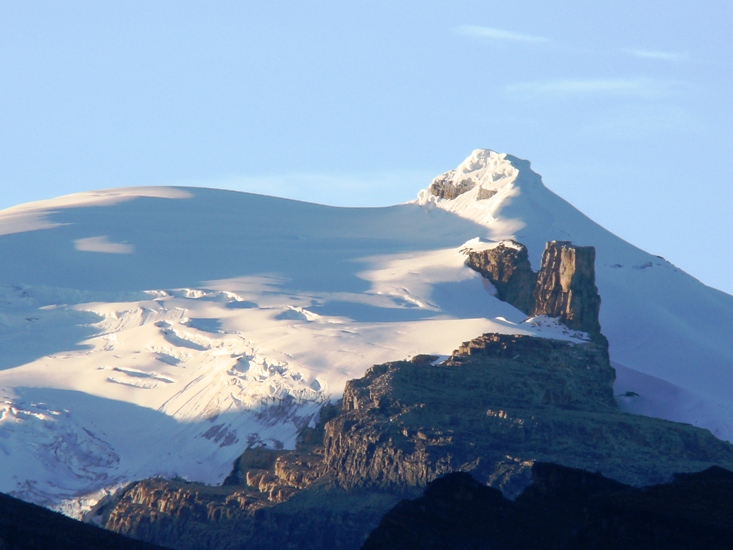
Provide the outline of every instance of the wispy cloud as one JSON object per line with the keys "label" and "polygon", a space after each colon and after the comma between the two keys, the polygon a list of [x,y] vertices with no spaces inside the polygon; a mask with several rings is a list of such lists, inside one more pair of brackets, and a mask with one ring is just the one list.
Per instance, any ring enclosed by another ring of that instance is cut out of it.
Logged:
{"label": "wispy cloud", "polygon": [[518,42],[537,43],[550,42],[548,38],[489,27],[469,25],[458,26],[456,30],[459,34],[476,37],[500,41],[509,41]]}
{"label": "wispy cloud", "polygon": [[688,59],[689,57],[685,52],[673,52],[639,49],[632,49],[628,48],[621,51],[633,56],[652,60],[667,61],[683,61]]}
{"label": "wispy cloud", "polygon": [[698,127],[697,121],[685,109],[674,105],[664,104],[658,104],[650,106],[646,105],[631,109],[627,107],[623,109],[617,108],[601,113],[593,121],[588,121],[586,126],[580,130],[581,135],[598,136],[614,139],[647,139],[664,134],[668,135],[673,132],[681,132],[689,133],[691,129]]}
{"label": "wispy cloud", "polygon": [[519,83],[506,86],[504,90],[507,94],[523,97],[534,97],[539,96],[554,97],[603,95],[649,98],[669,94],[676,86],[676,82],[645,78],[617,78],[613,79],[575,79]]}

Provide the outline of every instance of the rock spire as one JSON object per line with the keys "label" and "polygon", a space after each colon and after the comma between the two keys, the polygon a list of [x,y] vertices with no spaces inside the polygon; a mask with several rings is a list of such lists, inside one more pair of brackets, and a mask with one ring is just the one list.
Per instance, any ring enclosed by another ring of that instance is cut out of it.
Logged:
{"label": "rock spire", "polygon": [[509,303],[530,316],[545,315],[559,318],[567,327],[596,335],[600,334],[599,314],[601,301],[595,282],[595,248],[591,246],[577,246],[567,241],[551,241],[546,244],[539,273],[532,272],[525,246],[513,240],[503,241],[493,248],[480,251],[468,251],[466,264],[488,279],[496,287],[498,299]]}

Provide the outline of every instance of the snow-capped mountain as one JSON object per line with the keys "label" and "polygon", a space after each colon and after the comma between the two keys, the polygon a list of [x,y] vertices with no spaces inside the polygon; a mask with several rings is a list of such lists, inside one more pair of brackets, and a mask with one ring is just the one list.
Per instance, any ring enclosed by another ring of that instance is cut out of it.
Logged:
{"label": "snow-capped mountain", "polygon": [[456,169],[441,175],[411,203],[385,208],[337,208],[244,193],[195,188],[129,188],[79,194],[20,206],[0,212],[0,376],[0,490],[78,515],[108,491],[135,479],[160,475],[220,483],[241,451],[250,444],[292,447],[298,430],[311,421],[324,401],[338,397],[346,380],[361,376],[370,365],[422,353],[448,355],[462,342],[489,331],[576,340],[584,338],[545,318],[531,319],[493,296],[493,287],[464,264],[466,249],[487,247],[508,238],[526,244],[535,270],[547,240],[566,240],[597,247],[596,280],[602,299],[601,322],[617,372],[616,392],[625,410],[706,426],[719,437],[733,441],[733,343],[730,338],[733,297],[707,287],[660,258],[645,253],[609,233],[547,189],[525,160],[487,150],[477,150]]}

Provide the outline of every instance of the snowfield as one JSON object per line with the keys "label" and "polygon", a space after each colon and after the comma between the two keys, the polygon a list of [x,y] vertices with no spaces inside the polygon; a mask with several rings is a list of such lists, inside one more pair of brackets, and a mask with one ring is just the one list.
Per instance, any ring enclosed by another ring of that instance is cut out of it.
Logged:
{"label": "snowfield", "polygon": [[453,199],[440,199],[423,189],[415,202],[386,208],[336,208],[257,195],[209,189],[131,188],[79,194],[23,205],[0,212],[0,438],[0,490],[78,516],[107,493],[133,480],[162,474],[217,484],[229,473],[233,460],[249,445],[293,447],[297,430],[310,423],[323,403],[339,397],[346,380],[361,376],[370,365],[423,353],[447,356],[462,342],[487,332],[528,334],[579,341],[585,338],[544,317],[525,320],[524,314],[493,297],[493,287],[464,264],[464,249],[489,247],[509,237],[526,244],[536,271],[546,241],[557,239],[597,247],[597,283],[602,298],[601,322],[617,372],[616,393],[624,410],[705,426],[719,437],[733,441],[733,297],[707,287],[660,258],[647,254],[609,233],[547,189],[525,160],[478,149],[456,169],[435,179],[468,190]]}

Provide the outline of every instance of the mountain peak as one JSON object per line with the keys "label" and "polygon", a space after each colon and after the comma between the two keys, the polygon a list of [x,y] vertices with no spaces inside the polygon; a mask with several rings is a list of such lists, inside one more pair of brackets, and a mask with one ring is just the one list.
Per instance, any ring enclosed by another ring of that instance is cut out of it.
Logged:
{"label": "mountain peak", "polygon": [[418,196],[418,203],[423,204],[436,199],[453,200],[462,195],[470,192],[470,199],[477,200],[483,200],[490,199],[502,190],[510,188],[518,179],[520,175],[526,172],[535,178],[540,179],[529,167],[529,162],[517,158],[509,154],[496,152],[490,149],[476,149],[455,169],[444,173],[435,178],[427,189],[422,190]]}
{"label": "mountain peak", "polygon": [[478,175],[479,177],[486,174],[493,175],[509,174],[516,170],[512,162],[513,157],[505,153],[499,153],[490,149],[476,149],[456,168],[455,172],[468,175]]}

